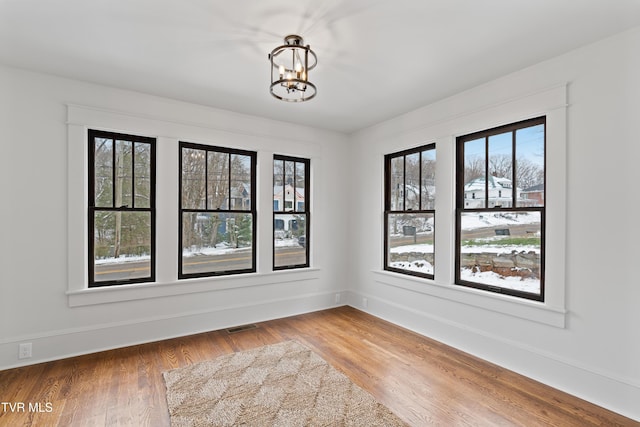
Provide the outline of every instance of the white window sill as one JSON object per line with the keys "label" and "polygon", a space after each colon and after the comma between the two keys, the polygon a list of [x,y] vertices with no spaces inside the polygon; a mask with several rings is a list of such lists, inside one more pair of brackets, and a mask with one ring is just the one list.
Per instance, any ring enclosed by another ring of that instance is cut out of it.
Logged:
{"label": "white window sill", "polygon": [[319,279],[319,269],[306,268],[266,273],[255,273],[188,279],[173,282],[163,283],[158,282],[126,285],[107,286],[77,290],[67,292],[69,307],[75,307],[147,299],[195,293],[216,291],[274,284]]}
{"label": "white window sill", "polygon": [[519,298],[451,284],[442,284],[432,280],[414,277],[392,272],[374,270],[375,282],[418,293],[432,296],[483,309],[548,325],[564,329],[567,313],[565,309],[552,307],[544,303]]}

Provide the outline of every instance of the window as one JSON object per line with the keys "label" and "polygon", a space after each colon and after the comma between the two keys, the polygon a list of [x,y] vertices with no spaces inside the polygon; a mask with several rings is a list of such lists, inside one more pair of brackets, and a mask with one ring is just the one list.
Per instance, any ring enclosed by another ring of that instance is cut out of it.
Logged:
{"label": "window", "polygon": [[456,257],[456,284],[477,288],[544,302],[544,268],[545,212],[544,199],[545,177],[545,117],[541,117],[457,138]]}
{"label": "window", "polygon": [[434,278],[434,264],[435,170],[436,158],[435,143],[421,147],[385,156],[385,216],[384,220],[385,240],[384,269],[391,271],[429,278]]}
{"label": "window", "polygon": [[274,249],[273,266],[274,270],[309,267],[309,242],[310,194],[309,190],[310,176],[309,166],[311,160],[278,155],[274,155],[273,178],[274,235],[273,239]]}
{"label": "window", "polygon": [[256,271],[255,239],[256,233],[255,191],[256,183],[256,152],[247,151],[180,142],[179,237],[180,252],[177,276],[181,279],[187,278],[252,272]]}
{"label": "window", "polygon": [[152,138],[90,130],[88,141],[89,145],[88,154],[89,163],[88,172],[88,211],[89,287],[94,287],[155,281],[155,139]]}

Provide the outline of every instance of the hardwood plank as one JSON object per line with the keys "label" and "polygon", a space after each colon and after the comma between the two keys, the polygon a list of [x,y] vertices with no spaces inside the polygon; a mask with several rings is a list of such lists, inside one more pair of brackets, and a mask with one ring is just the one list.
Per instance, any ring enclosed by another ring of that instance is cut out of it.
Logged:
{"label": "hardwood plank", "polygon": [[[7,402],[38,403],[41,411],[0,411],[0,426],[169,426],[162,372],[234,352],[294,339],[312,348],[330,363],[412,425],[525,426],[640,426],[637,422],[402,328],[350,307],[341,307],[257,324],[257,328],[231,334],[224,331],[216,331],[8,370],[0,371],[0,401]],[[47,412],[47,403],[53,411]]]}

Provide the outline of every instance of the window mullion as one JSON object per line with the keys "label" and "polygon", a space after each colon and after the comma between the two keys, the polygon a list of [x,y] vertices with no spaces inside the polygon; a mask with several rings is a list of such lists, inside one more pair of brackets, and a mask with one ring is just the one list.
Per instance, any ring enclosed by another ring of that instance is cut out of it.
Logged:
{"label": "window mullion", "polygon": [[295,161],[292,161],[292,178],[291,176],[292,182],[292,207],[290,211],[294,214],[295,214],[295,183],[296,177],[295,173],[296,169],[295,166]]}
{"label": "window mullion", "polygon": [[484,208],[489,208],[489,185],[490,175],[489,152],[489,137],[485,135],[485,180],[484,187],[485,185],[484,198]]}
{"label": "window mullion", "polygon": [[517,199],[517,187],[516,174],[518,166],[516,163],[516,149],[517,145],[516,136],[516,129],[511,132],[512,136],[512,158],[511,162],[512,168],[512,200],[511,207],[514,208],[518,205],[516,203]]}
{"label": "window mullion", "polygon": [[207,150],[203,150],[205,159],[204,164],[204,179],[205,195],[204,193],[205,201],[204,208],[206,210],[210,208],[209,204],[208,189],[208,177],[209,179],[208,167],[209,151]]}
{"label": "window mullion", "polygon": [[403,158],[403,180],[402,199],[402,211],[406,211],[406,155],[404,155]]}
{"label": "window mullion", "polygon": [[117,148],[116,139],[112,137],[111,141],[112,155],[112,193],[111,197],[112,201],[112,207],[115,207],[116,203],[115,204],[116,198],[116,187],[117,183],[116,158],[117,158],[116,153]]}
{"label": "window mullion", "polygon": [[423,194],[422,187],[423,183],[422,170],[422,151],[419,152],[418,161],[418,209],[421,210],[423,209],[422,200],[422,192]]}
{"label": "window mullion", "polygon": [[286,189],[285,184],[286,180],[285,173],[285,163],[284,159],[280,159],[282,165],[281,176],[280,174],[282,192],[281,193],[280,203],[278,207],[278,212],[284,212],[285,208],[285,193]]}
{"label": "window mullion", "polygon": [[135,161],[136,163],[135,151],[136,143],[132,141],[131,144],[132,153],[131,156],[131,205],[134,209],[135,207],[135,198],[136,200],[135,193]]}
{"label": "window mullion", "polygon": [[294,213],[294,215],[297,211],[296,204],[297,195],[296,191],[297,169],[297,162],[293,161],[293,180],[292,178],[293,185],[293,195],[292,206],[292,210]]}
{"label": "window mullion", "polygon": [[287,212],[286,203],[286,192],[287,180],[288,176],[286,171],[287,159],[283,160],[283,208],[283,212]]}
{"label": "window mullion", "polygon": [[232,153],[227,153],[228,157],[228,171],[227,192],[227,210],[231,210],[231,179],[232,175],[231,171],[232,161]]}

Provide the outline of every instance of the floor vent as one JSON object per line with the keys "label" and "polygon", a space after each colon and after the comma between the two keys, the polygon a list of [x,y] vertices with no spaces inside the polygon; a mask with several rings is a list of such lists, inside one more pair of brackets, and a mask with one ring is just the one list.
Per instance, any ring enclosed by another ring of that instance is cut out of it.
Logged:
{"label": "floor vent", "polygon": [[232,334],[250,330],[257,329],[257,325],[253,324],[247,324],[249,325],[244,325],[226,329],[227,334]]}

